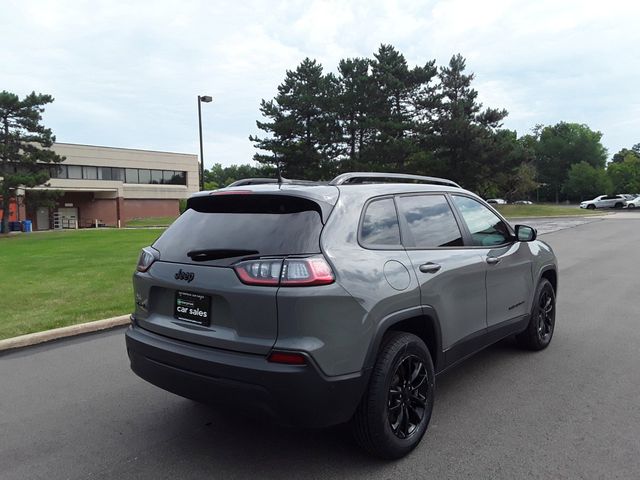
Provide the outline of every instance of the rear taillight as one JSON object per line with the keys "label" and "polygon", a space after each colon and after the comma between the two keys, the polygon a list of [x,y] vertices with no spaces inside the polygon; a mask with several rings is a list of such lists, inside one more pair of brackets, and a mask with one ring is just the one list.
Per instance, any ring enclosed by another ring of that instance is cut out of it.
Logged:
{"label": "rear taillight", "polygon": [[251,285],[280,286],[303,286],[324,285],[333,283],[335,278],[330,266],[323,257],[316,257],[285,259],[259,259],[246,261],[236,264],[234,268],[238,276],[243,283]]}
{"label": "rear taillight", "polygon": [[159,257],[159,252],[151,247],[146,247],[141,250],[140,254],[136,268],[138,272],[146,272],[151,266]]}
{"label": "rear taillight", "polygon": [[331,267],[323,257],[312,257],[303,259],[289,259],[284,262],[281,280],[281,285],[290,286],[315,285],[324,285],[333,283],[334,277]]}
{"label": "rear taillight", "polygon": [[279,285],[283,259],[268,259],[261,260],[255,260],[245,261],[235,265],[234,268],[238,276],[243,283],[251,285],[270,285],[274,286]]}

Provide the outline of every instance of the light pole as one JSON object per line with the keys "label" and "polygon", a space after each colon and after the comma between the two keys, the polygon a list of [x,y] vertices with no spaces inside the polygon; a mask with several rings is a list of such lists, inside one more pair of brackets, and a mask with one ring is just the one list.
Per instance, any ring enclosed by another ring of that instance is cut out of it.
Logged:
{"label": "light pole", "polygon": [[201,107],[201,102],[208,103],[212,102],[212,97],[205,95],[198,95],[198,110],[199,132],[200,156],[200,191],[204,190],[204,169],[203,146],[202,130]]}

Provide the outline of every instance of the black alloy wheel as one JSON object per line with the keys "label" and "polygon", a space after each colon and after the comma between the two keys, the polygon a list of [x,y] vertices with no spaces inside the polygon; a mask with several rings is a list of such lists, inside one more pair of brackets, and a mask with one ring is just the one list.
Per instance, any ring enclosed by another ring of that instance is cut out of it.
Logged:
{"label": "black alloy wheel", "polygon": [[590,210],[597,208],[594,206],[596,205],[591,204],[588,204],[586,208]]}
{"label": "black alloy wheel", "polygon": [[516,339],[522,347],[532,350],[541,350],[547,347],[550,343],[554,333],[555,327],[555,319],[556,309],[555,292],[550,282],[544,277],[538,285],[527,328],[520,334],[516,335]]}
{"label": "black alloy wheel", "polygon": [[553,332],[555,313],[555,305],[552,291],[548,289],[544,289],[539,297],[538,308],[538,335],[541,343],[548,343]]}
{"label": "black alloy wheel", "polygon": [[415,354],[404,358],[397,366],[390,385],[388,399],[388,419],[393,433],[400,439],[407,439],[416,432],[424,417],[426,408],[428,388],[428,374],[423,362]]}
{"label": "black alloy wheel", "polygon": [[392,331],[385,335],[370,376],[369,384],[352,419],[352,428],[355,439],[360,446],[371,454],[386,459],[397,459],[406,455],[416,447],[426,432],[430,420],[433,407],[435,390],[435,373],[432,359],[428,349],[422,339],[408,332]]}

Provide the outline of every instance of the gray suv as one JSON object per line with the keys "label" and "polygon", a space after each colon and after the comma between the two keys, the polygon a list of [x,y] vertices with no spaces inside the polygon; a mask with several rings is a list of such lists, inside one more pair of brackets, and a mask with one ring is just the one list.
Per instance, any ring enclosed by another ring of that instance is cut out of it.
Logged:
{"label": "gray suv", "polygon": [[522,346],[534,350],[545,349],[554,334],[557,263],[550,246],[536,239],[535,229],[520,224],[513,227],[483,200],[449,180],[400,174],[347,173],[327,183],[249,179],[217,191],[196,193],[188,201],[186,211],[149,247],[143,249],[133,278],[136,308],[125,336],[131,367],[140,377],[168,391],[202,402],[235,406],[289,425],[321,427],[350,422],[357,442],[371,453],[386,458],[398,458],[410,452],[423,437],[432,413],[436,376],[481,349],[512,334]]}

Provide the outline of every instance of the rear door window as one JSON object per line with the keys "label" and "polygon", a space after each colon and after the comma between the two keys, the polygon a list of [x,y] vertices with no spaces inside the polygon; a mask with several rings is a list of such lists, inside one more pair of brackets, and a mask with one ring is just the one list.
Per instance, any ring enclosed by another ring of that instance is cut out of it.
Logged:
{"label": "rear door window", "polygon": [[163,233],[153,245],[160,253],[160,261],[184,263],[202,263],[210,265],[230,265],[242,257],[275,256],[320,253],[320,234],[323,227],[319,205],[309,199],[283,195],[240,195],[236,194],[192,198],[189,202],[190,207]]}
{"label": "rear door window", "polygon": [[401,214],[406,222],[411,238],[405,242],[405,246],[419,248],[430,248],[463,246],[462,235],[451,208],[444,195],[414,195],[398,197],[398,204]]}
{"label": "rear door window", "polygon": [[374,248],[399,248],[401,244],[400,237],[400,232],[398,220],[393,198],[385,198],[373,201],[367,205],[361,224],[360,235],[360,241],[363,246]]}

